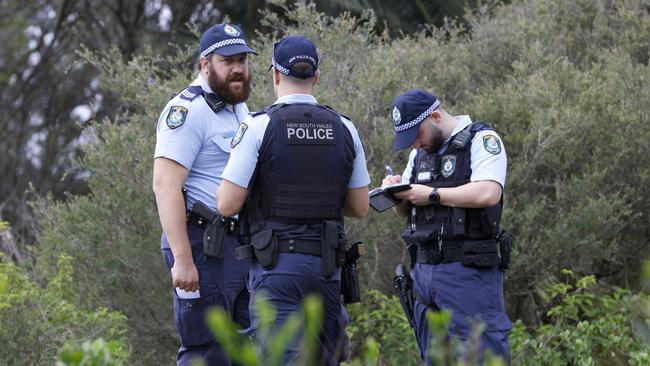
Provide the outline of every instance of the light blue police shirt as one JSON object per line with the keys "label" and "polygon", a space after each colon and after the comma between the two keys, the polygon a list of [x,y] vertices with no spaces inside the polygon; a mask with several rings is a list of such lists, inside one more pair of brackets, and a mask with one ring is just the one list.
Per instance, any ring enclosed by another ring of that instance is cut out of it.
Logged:
{"label": "light blue police shirt", "polygon": [[[241,103],[234,106],[228,106],[215,114],[200,94],[191,100],[183,99],[180,94],[169,101],[159,117],[156,135],[157,139],[154,158],[164,157],[173,160],[188,169],[189,173],[185,183],[187,190],[187,208],[191,208],[195,201],[201,201],[213,210],[217,210],[216,206],[215,193],[222,180],[222,174],[230,156],[231,148],[231,141],[239,125],[248,116],[249,111],[245,103]],[[170,110],[173,106],[181,106],[188,110],[184,123],[173,129],[169,127],[166,121]],[[213,92],[201,74],[189,85],[199,85],[205,92]]]}
{"label": "light blue police shirt", "polygon": [[[505,188],[507,162],[507,158],[505,148],[500,138],[496,132],[492,130],[482,130],[477,132],[472,140],[471,151],[471,172],[470,182],[489,180],[495,181]],[[402,175],[402,183],[410,183],[412,172],[414,159],[417,153],[417,149],[413,149],[410,153],[407,166]],[[451,136],[455,135],[473,122],[467,114],[453,117],[459,122],[452,132]],[[500,147],[499,152],[495,154],[496,150],[488,151],[490,147],[489,143],[495,141]]]}
{"label": "light blue police shirt", "polygon": [[[243,188],[248,188],[251,178],[256,167],[259,156],[259,150],[261,146],[265,131],[270,119],[267,114],[261,114],[254,117],[250,116],[244,121],[248,127],[241,139],[232,150],[231,158],[226,167],[223,174],[223,178]],[[364,150],[358,133],[352,122],[341,116],[341,120],[350,132],[353,140],[356,156],[353,162],[353,170],[348,184],[348,188],[361,188],[370,184],[370,178],[367,169]],[[317,100],[314,96],[307,94],[290,94],[277,99],[274,104],[285,104],[304,103],[317,104]]]}

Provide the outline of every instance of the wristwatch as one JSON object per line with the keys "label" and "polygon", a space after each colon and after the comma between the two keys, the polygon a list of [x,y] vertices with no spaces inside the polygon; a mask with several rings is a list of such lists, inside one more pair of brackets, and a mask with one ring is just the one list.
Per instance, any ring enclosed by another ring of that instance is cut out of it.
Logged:
{"label": "wristwatch", "polygon": [[431,204],[439,204],[440,198],[438,192],[438,188],[433,188],[433,189],[429,196],[429,200]]}

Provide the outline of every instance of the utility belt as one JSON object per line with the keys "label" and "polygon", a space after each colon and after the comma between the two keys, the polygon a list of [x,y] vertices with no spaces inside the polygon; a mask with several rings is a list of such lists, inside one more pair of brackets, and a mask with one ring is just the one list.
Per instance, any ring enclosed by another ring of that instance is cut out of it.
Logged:
{"label": "utility belt", "polygon": [[201,201],[196,201],[191,210],[187,210],[187,224],[196,226],[204,229],[203,238],[203,252],[205,256],[221,259],[223,255],[226,234],[239,235],[239,224],[237,219],[224,217],[220,214],[214,212]]}
{"label": "utility belt", "polygon": [[[214,220],[209,217],[206,217],[192,210],[186,210],[187,218],[187,224],[196,226],[200,228],[205,228],[211,224]],[[228,234],[232,234],[235,235],[239,234],[239,221],[234,218],[226,218],[220,215],[221,214],[212,214],[216,216],[221,216],[220,220],[226,220],[223,223],[226,229]]]}
{"label": "utility belt", "polygon": [[263,268],[268,270],[274,268],[277,262],[277,257],[279,252],[306,254],[313,255],[321,257],[321,274],[327,278],[332,276],[335,272],[336,268],[341,266],[345,260],[345,240],[340,240],[336,222],[332,221],[324,221],[321,234],[321,240],[282,239],[278,239],[274,229],[266,229],[252,235],[250,245],[245,245],[239,246],[236,250],[236,255],[239,260],[254,257],[259,261]]}
{"label": "utility belt", "polygon": [[470,267],[490,267],[499,264],[499,258],[496,239],[473,241],[444,241],[440,244],[436,243],[428,244],[418,244],[415,254],[415,262],[420,263],[437,265],[443,263],[461,262],[463,266]]}

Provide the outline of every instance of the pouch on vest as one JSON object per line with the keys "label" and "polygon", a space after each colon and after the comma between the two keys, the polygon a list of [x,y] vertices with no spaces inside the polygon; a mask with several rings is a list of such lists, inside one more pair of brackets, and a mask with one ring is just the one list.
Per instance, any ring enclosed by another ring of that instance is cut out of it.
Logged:
{"label": "pouch on vest", "polygon": [[273,229],[266,229],[253,235],[251,239],[255,255],[263,268],[268,270],[274,268],[277,262],[278,246],[276,235]]}
{"label": "pouch on vest", "polygon": [[401,236],[404,241],[408,247],[414,245],[419,245],[427,243],[437,238],[439,232],[432,232],[417,230],[413,230],[409,228],[405,229]]}
{"label": "pouch on vest", "polygon": [[321,233],[321,248],[322,252],[321,257],[321,273],[323,277],[328,278],[334,274],[336,269],[336,251],[339,245],[338,230],[336,222],[327,220],[323,222],[322,232]]}

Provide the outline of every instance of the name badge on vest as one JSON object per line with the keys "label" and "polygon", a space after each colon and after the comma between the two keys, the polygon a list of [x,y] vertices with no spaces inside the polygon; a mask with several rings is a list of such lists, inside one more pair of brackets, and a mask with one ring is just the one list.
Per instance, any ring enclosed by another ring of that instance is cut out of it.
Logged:
{"label": "name badge on vest", "polygon": [[417,168],[416,183],[424,183],[429,182],[433,179],[437,178],[438,175],[436,171],[436,158],[437,154],[432,156],[428,156],[419,162],[419,166]]}
{"label": "name badge on vest", "polygon": [[303,145],[307,144],[312,145],[332,145],[336,144],[334,123],[332,121],[322,120],[299,120],[293,119],[286,121],[285,128],[286,129],[285,140],[286,144],[298,144]]}
{"label": "name badge on vest", "polygon": [[454,155],[447,155],[442,157],[441,162],[441,173],[443,177],[447,178],[451,176],[455,171],[456,167],[456,156]]}

